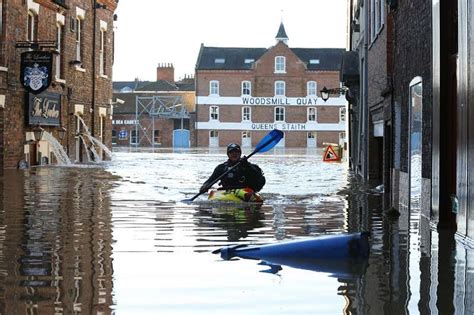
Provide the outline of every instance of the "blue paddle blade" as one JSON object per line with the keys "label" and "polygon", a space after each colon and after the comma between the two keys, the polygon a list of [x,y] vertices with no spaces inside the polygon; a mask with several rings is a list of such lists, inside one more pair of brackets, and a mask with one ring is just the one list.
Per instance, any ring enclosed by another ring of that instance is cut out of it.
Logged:
{"label": "blue paddle blade", "polygon": [[261,140],[257,145],[255,149],[255,152],[265,152],[270,150],[271,149],[283,138],[284,134],[281,130],[274,129]]}

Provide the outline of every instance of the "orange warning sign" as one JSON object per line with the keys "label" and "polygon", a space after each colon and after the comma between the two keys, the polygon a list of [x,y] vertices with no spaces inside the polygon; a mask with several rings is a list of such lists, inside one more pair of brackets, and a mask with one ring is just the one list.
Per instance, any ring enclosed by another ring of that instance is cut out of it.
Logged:
{"label": "orange warning sign", "polygon": [[331,145],[328,145],[325,151],[324,150],[323,161],[331,162],[334,161],[340,161],[341,158],[336,153]]}

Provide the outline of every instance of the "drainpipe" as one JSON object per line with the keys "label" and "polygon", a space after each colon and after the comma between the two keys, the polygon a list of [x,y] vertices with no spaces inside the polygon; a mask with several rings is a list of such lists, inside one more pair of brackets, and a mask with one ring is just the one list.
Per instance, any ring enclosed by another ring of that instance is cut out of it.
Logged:
{"label": "drainpipe", "polygon": [[95,97],[96,83],[96,28],[96,20],[97,2],[96,0],[92,0],[93,12],[93,22],[92,45],[92,90],[91,111],[92,109],[91,118],[91,134],[94,138],[95,134],[95,118],[96,110],[95,105],[96,101]]}
{"label": "drainpipe", "polygon": [[365,13],[364,20],[365,27],[364,28],[364,61],[364,79],[362,83],[363,85],[363,116],[363,132],[364,134],[362,138],[364,152],[363,171],[363,178],[366,183],[368,179],[369,154],[368,150],[369,126],[368,120],[369,116],[368,95],[368,47],[370,39],[369,36],[369,8],[368,1],[365,1],[364,5],[364,9]]}

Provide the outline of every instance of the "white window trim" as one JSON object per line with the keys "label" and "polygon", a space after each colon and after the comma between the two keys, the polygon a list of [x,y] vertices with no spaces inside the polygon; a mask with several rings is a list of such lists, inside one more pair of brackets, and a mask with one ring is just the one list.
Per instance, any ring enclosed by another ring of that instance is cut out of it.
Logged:
{"label": "white window trim", "polygon": [[[282,81],[278,80],[280,81],[275,81],[274,86],[274,94],[275,96],[279,96],[283,97],[286,96],[286,85],[285,81]],[[282,83],[283,85],[283,94],[279,95],[278,93],[277,95],[277,85],[278,83]]]}
{"label": "white window trim", "polygon": [[[307,121],[310,122],[317,122],[317,108],[315,107],[308,107],[307,110]],[[310,120],[310,113],[311,109],[314,109],[314,120]]]}
{"label": "white window trim", "polygon": [[[57,32],[56,37],[57,35],[57,53],[54,59],[55,59],[55,64],[54,77],[56,82],[59,82],[59,80],[62,80],[61,75],[62,74],[61,67],[63,57],[62,50],[63,43],[62,43],[64,36],[64,23],[61,23],[61,20],[57,20],[56,26]],[[64,18],[62,21],[64,22]]]}
{"label": "white window trim", "polygon": [[[317,95],[317,82],[315,81],[308,81],[307,84],[307,96],[316,97]],[[314,82],[314,94],[310,94],[309,91],[310,93],[310,85],[313,84]]]}
{"label": "white window trim", "polygon": [[[252,86],[251,81],[242,81],[241,84],[241,95],[244,96],[251,96],[252,94]],[[244,94],[244,84],[245,84],[248,83],[249,87],[249,94]]]}
{"label": "white window trim", "polygon": [[[35,34],[36,28],[38,25],[34,22],[38,22],[37,19],[39,18],[38,15],[37,11],[35,11],[30,9],[28,10],[27,19],[27,40],[31,40],[35,41],[39,40],[34,36]],[[32,34],[28,33],[30,32],[28,25],[29,27],[30,16],[33,22],[33,23],[31,26],[31,30]]]}
{"label": "white window trim", "polygon": [[[218,90],[220,89],[219,82],[218,80],[211,80],[209,83],[209,95],[214,96],[219,96],[220,91]],[[216,83],[217,85],[217,93],[212,93],[212,87],[213,83]]]}
{"label": "white window trim", "polygon": [[[340,107],[339,110],[339,121],[341,122],[345,122],[347,119],[347,111],[345,107]],[[344,112],[344,121],[342,118],[342,112]]]}
{"label": "white window trim", "polygon": [[[284,107],[280,106],[276,106],[274,109],[274,121],[277,122],[285,122],[286,118],[286,112]],[[277,120],[277,111],[278,109],[282,109],[283,111],[283,120]]]}
{"label": "white window trim", "polygon": [[[286,57],[284,56],[276,56],[275,58],[274,73],[286,73]],[[283,62],[283,70],[277,69],[277,64],[278,66],[277,60],[279,59],[282,58]]]}
{"label": "white window trim", "polygon": [[[242,121],[251,121],[252,119],[252,114],[251,107],[249,106],[243,106],[242,109]],[[249,119],[244,119],[245,115],[244,114],[245,109],[248,109],[249,113]]]}
{"label": "white window trim", "polygon": [[[209,109],[209,120],[212,121],[219,121],[219,106],[210,106]],[[214,113],[213,111],[214,107],[216,109],[215,113],[217,116],[217,118],[213,118],[212,115]]]}
{"label": "white window trim", "polygon": [[27,3],[27,10],[34,12],[37,15],[39,15],[40,8],[40,4],[35,2],[32,0],[28,0]]}

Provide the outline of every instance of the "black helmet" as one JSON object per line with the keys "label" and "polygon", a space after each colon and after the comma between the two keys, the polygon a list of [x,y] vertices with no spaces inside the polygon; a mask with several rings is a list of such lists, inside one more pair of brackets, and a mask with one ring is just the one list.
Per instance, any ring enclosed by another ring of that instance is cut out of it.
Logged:
{"label": "black helmet", "polygon": [[237,151],[241,153],[241,148],[238,144],[234,143],[230,143],[227,147],[227,153],[229,153],[233,151]]}

